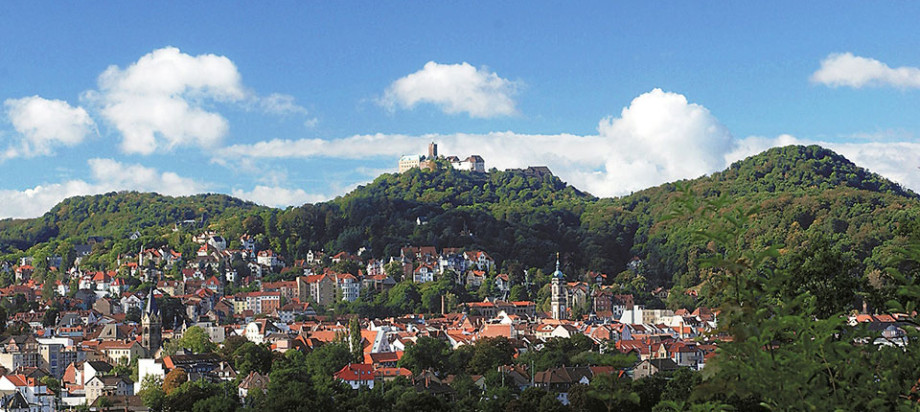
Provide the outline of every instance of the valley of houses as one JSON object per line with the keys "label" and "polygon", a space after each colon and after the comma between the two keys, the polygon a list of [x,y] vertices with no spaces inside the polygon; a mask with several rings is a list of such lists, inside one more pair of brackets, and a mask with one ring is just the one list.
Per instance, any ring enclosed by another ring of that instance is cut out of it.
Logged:
{"label": "valley of houses", "polygon": [[[238,377],[232,366],[214,354],[182,353],[164,356],[164,342],[179,339],[188,328],[198,325],[218,345],[233,334],[280,352],[291,350],[309,351],[348,333],[348,318],[317,316],[315,305],[327,307],[339,299],[352,302],[368,289],[383,290],[397,283],[384,272],[385,261],[365,261],[345,252],[329,256],[313,251],[303,260],[289,263],[270,250],[258,251],[251,237],[243,236],[240,250],[228,250],[226,240],[216,233],[206,231],[195,238],[201,247],[181,272],[181,279],[164,280],[160,269],[182,261],[180,253],[165,248],[147,249],[120,259],[121,271],[154,283],[156,288],[131,293],[117,271],[97,272],[80,270],[78,261],[92,249],[78,247],[77,263],[66,272],[80,288],[71,294],[69,281],[58,281],[54,298],[63,308],[52,325],[43,325],[44,310],[10,313],[7,329],[24,331],[0,339],[0,410],[44,412],[82,405],[97,406],[99,397],[124,401],[118,409],[146,410],[136,394],[146,375],[161,378],[178,367],[186,371],[190,379],[237,381],[241,399],[254,390],[264,390],[269,378],[254,372]],[[522,388],[535,385],[555,392],[564,403],[571,384],[589,383],[596,374],[616,373],[635,379],[683,367],[700,370],[717,349],[710,333],[716,328],[718,314],[704,307],[688,310],[648,309],[633,303],[633,296],[618,294],[606,284],[606,275],[588,273],[581,282],[568,282],[557,264],[552,281],[551,312],[542,314],[534,301],[508,301],[511,284],[508,274],[492,275],[497,297],[462,304],[458,312],[360,320],[365,362],[347,365],[334,376],[356,389],[405,375],[419,390],[446,391],[449,379],[427,371],[419,377],[396,365],[407,347],[422,335],[437,338],[456,348],[484,338],[507,337],[518,353],[541,349],[546,339],[584,334],[602,350],[634,354],[636,365],[623,371],[589,365],[530,372],[526,366],[507,366],[502,372]],[[494,269],[495,262],[486,252],[406,246],[394,260],[403,268],[404,278],[420,283],[435,281],[445,273],[463,274],[454,280],[476,289]],[[3,299],[41,300],[42,286],[31,278],[33,262],[28,258],[0,265],[0,270],[15,272],[16,283],[0,290]],[[181,299],[185,320],[172,329],[164,329],[163,312],[156,298],[166,295]],[[866,322],[893,338],[904,336],[896,318],[862,315],[851,318],[851,322]],[[359,263],[363,269],[357,276],[320,268],[320,262],[337,262],[345,258]],[[233,255],[245,260],[252,274],[242,280],[227,262]],[[114,373],[114,366],[128,364],[137,357],[137,381]],[[294,270],[304,274],[288,281],[262,282],[263,275]],[[224,295],[226,282],[258,286],[258,291]],[[572,308],[592,301],[590,314],[572,320]],[[45,385],[47,375],[60,382],[59,395]],[[140,323],[125,319],[130,311],[141,311]],[[43,301],[38,307],[48,309],[50,302]],[[477,384],[484,385],[482,377],[473,377]]]}

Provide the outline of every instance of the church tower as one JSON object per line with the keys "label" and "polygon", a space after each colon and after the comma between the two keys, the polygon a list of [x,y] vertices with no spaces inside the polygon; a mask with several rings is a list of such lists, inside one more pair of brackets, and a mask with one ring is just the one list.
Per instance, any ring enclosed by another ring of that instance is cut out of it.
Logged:
{"label": "church tower", "polygon": [[142,315],[142,346],[148,351],[148,355],[152,357],[160,347],[162,340],[162,321],[160,312],[154,296],[154,288],[151,287],[144,312]]}
{"label": "church tower", "polygon": [[552,291],[551,302],[552,307],[551,312],[553,319],[562,320],[567,318],[566,303],[565,276],[560,269],[559,256],[557,252],[556,270],[553,274],[551,284]]}

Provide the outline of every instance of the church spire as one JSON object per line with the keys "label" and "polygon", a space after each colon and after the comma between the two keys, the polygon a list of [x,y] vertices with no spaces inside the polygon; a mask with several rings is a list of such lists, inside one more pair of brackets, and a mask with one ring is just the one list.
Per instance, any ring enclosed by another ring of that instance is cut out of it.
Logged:
{"label": "church spire", "polygon": [[158,305],[154,296],[154,292],[155,288],[151,287],[149,291],[148,300],[147,298],[146,307],[144,313],[151,316],[159,315],[159,310]]}

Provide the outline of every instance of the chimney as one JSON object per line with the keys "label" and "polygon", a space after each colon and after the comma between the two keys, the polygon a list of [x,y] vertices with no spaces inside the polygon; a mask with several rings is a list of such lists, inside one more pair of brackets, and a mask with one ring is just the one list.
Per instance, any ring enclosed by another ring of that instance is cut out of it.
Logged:
{"label": "chimney", "polygon": [[445,300],[445,296],[443,295],[441,295],[441,314],[444,315],[446,314]]}

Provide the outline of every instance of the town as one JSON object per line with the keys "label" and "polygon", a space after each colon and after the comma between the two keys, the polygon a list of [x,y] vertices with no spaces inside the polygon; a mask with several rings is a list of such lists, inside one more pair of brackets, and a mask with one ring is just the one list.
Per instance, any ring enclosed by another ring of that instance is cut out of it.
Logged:
{"label": "town", "polygon": [[[522,390],[533,386],[549,392],[563,405],[569,404],[569,389],[603,375],[632,380],[683,369],[700,371],[724,337],[718,333],[718,312],[702,306],[672,310],[642,306],[606,273],[564,274],[557,255],[554,273],[502,273],[487,251],[405,245],[397,257],[363,259],[362,253],[310,251],[304,259],[290,261],[269,249],[262,250],[249,234],[230,242],[215,231],[203,230],[193,237],[199,248],[191,257],[164,246],[118,256],[118,267],[99,271],[81,268],[81,262],[94,252],[93,243],[75,246],[72,266],[62,271],[63,257],[54,255],[39,261],[29,256],[1,264],[0,270],[16,281],[0,290],[8,314],[0,347],[1,388],[5,410],[49,411],[70,408],[103,408],[109,406],[131,410],[147,410],[139,395],[147,381],[162,385],[178,373],[186,380],[234,383],[241,404],[269,385],[269,374],[251,368],[242,376],[239,363],[216,348],[248,342],[277,354],[293,351],[310,352],[346,340],[357,356],[329,377],[358,390],[403,377],[419,390],[450,398],[452,376],[427,366],[413,371],[404,358],[420,340],[434,340],[453,351],[500,339],[517,359],[554,345],[559,339],[580,341],[592,352],[625,356],[630,362],[622,367],[588,363],[560,365],[539,371],[527,364],[499,365],[503,377]],[[438,283],[468,290],[471,301],[462,301],[454,293],[424,293],[425,311],[381,318],[360,317],[345,306],[399,288],[397,299]],[[892,316],[853,316],[850,321],[871,324],[890,338],[903,338],[903,333]],[[64,272],[62,280],[40,282],[36,272]],[[482,376],[470,376],[482,391],[487,384]],[[642,262],[636,257],[628,270],[640,272]],[[660,288],[649,293],[668,293]]]}

